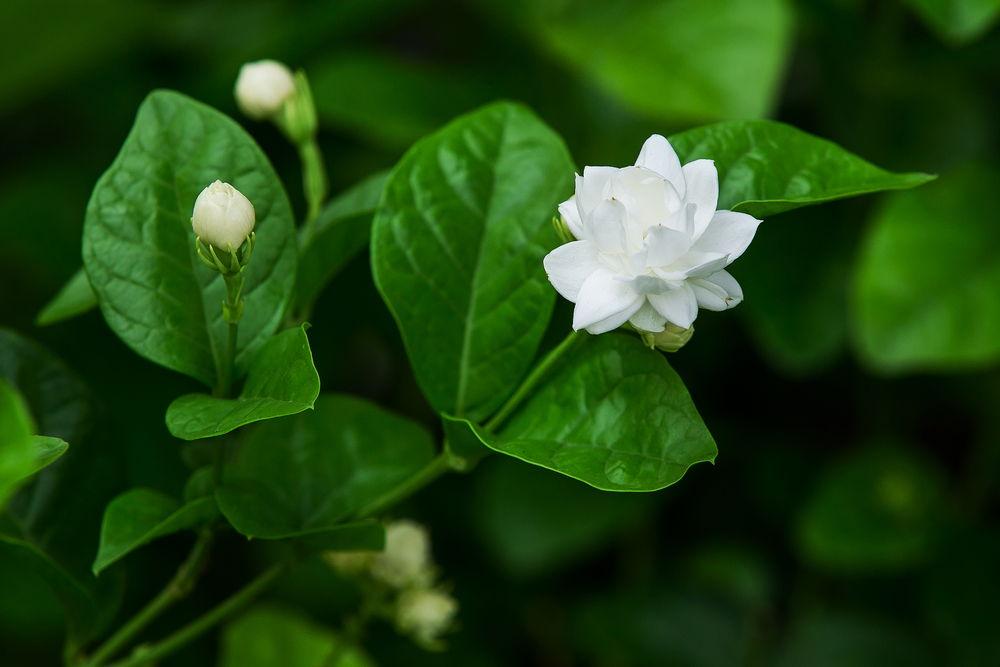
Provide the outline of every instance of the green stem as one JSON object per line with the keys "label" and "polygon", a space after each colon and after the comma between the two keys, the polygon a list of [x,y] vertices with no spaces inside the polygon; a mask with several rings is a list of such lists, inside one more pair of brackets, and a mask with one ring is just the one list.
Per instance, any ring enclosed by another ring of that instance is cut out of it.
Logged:
{"label": "green stem", "polygon": [[131,642],[135,637],[166,609],[189,594],[200,574],[209,550],[212,537],[211,531],[205,530],[200,534],[191,551],[174,576],[161,592],[99,647],[94,652],[85,663],[88,667],[100,665],[112,657]]}
{"label": "green stem", "polygon": [[572,330],[567,337],[544,357],[540,363],[532,370],[515,392],[492,418],[484,425],[487,430],[493,431],[507,419],[541,380],[549,369],[569,350],[578,339],[578,332]]}
{"label": "green stem", "polygon": [[157,661],[186,645],[242,608],[272,584],[275,579],[283,573],[288,566],[288,563],[280,563],[267,570],[220,604],[177,631],[158,642],[148,645],[137,647],[129,657],[113,664],[109,667],[135,667]]}
{"label": "green stem", "polygon": [[420,490],[452,468],[451,457],[447,452],[442,451],[423,468],[408,479],[362,508],[358,515],[362,517],[368,516],[378,513]]}
{"label": "green stem", "polygon": [[242,298],[243,277],[241,273],[234,275],[223,275],[226,288],[226,299],[223,305],[223,317],[228,322],[227,333],[227,341],[219,371],[218,384],[215,390],[215,396],[226,398],[231,398],[236,353],[238,340],[238,323],[242,316],[243,305]]}
{"label": "green stem", "polygon": [[307,215],[305,220],[303,236],[303,244],[311,239],[315,226],[315,221],[319,216],[327,194],[327,180],[322,158],[317,142],[314,136],[297,145],[302,167],[304,192],[307,205]]}

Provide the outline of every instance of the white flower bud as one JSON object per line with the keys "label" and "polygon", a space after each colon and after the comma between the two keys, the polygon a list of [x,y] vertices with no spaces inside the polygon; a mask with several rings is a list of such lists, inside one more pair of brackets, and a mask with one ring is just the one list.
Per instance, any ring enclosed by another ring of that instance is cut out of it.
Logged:
{"label": "white flower bud", "polygon": [[282,63],[272,60],[263,60],[244,64],[240,69],[235,88],[235,95],[237,103],[242,112],[251,118],[258,120],[270,118],[279,112],[286,101],[295,94],[295,82],[291,71]]}
{"label": "white flower bud", "polygon": [[343,575],[358,575],[368,571],[372,564],[377,552],[365,551],[331,551],[323,554],[324,560],[331,568]]}
{"label": "white flower bud", "polygon": [[399,588],[427,583],[433,578],[433,569],[431,561],[429,539],[426,530],[415,522],[403,520],[391,523],[386,528],[386,548],[375,557],[371,570],[372,576],[388,585]]}
{"label": "white flower bud", "polygon": [[204,242],[222,250],[233,251],[238,249],[254,229],[255,221],[255,211],[250,201],[232,185],[216,180],[200,193],[195,202],[191,220],[195,234]]}
{"label": "white flower bud", "polygon": [[449,629],[458,610],[457,601],[446,593],[432,589],[411,589],[401,594],[397,602],[396,623],[400,631],[410,635],[421,645],[430,649],[439,648],[440,637]]}

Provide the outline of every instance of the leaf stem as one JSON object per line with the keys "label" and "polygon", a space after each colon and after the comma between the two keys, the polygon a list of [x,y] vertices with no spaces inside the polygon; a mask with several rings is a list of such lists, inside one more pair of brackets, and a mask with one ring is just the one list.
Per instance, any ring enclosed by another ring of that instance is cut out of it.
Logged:
{"label": "leaf stem", "polygon": [[269,587],[277,577],[285,571],[290,563],[284,562],[273,566],[231,596],[209,611],[167,637],[152,644],[137,647],[128,658],[114,663],[109,667],[135,667],[159,660],[189,643],[211,628],[242,608]]}
{"label": "leaf stem", "polygon": [[418,491],[426,486],[446,472],[454,468],[451,455],[446,451],[442,451],[423,468],[397,486],[362,508],[359,512],[359,517],[366,517],[380,512]]}
{"label": "leaf stem", "polygon": [[120,651],[151,622],[169,607],[189,594],[201,573],[212,539],[212,532],[207,529],[200,533],[192,549],[173,577],[163,590],[107,640],[99,646],[85,663],[88,667],[100,665]]}
{"label": "leaf stem", "polygon": [[307,204],[307,213],[301,240],[303,246],[310,240],[313,234],[316,220],[319,216],[327,194],[327,178],[320,151],[314,135],[297,145],[302,166],[304,194]]}
{"label": "leaf stem", "polygon": [[572,330],[567,337],[554,348],[536,365],[514,393],[485,425],[486,430],[493,431],[505,421],[516,409],[526,397],[537,385],[548,371],[574,344],[579,338],[578,332]]}

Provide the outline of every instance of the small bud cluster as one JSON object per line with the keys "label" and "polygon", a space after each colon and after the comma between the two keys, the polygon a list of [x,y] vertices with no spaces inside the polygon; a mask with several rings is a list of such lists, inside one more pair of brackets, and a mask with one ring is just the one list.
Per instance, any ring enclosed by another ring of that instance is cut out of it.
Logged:
{"label": "small bud cluster", "polygon": [[442,646],[441,638],[451,627],[459,605],[441,585],[436,583],[437,573],[431,554],[429,537],[425,528],[413,521],[401,520],[387,524],[385,549],[380,552],[330,552],[325,555],[326,562],[334,569],[344,575],[361,578],[374,585],[369,591],[375,598],[374,608],[384,617],[395,623],[400,632],[412,637],[418,644],[429,650],[439,650]]}

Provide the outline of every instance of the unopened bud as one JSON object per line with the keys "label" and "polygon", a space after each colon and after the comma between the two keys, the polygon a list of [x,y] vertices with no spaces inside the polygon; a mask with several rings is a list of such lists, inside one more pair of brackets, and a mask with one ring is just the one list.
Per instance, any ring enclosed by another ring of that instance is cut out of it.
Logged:
{"label": "unopened bud", "polygon": [[194,205],[191,221],[195,233],[203,242],[228,252],[237,250],[249,237],[255,226],[255,211],[250,201],[232,185],[216,180],[199,194]]}
{"label": "unopened bud", "polygon": [[436,650],[441,648],[440,638],[451,626],[458,609],[457,601],[446,593],[433,589],[411,589],[401,594],[397,602],[396,623],[400,631],[411,636],[422,646],[428,649]]}
{"label": "unopened bud", "polygon": [[242,112],[251,118],[258,120],[271,118],[281,111],[286,101],[295,94],[296,88],[292,72],[282,63],[272,60],[263,60],[244,64],[240,69],[235,88],[235,95],[237,103]]}
{"label": "unopened bud", "polygon": [[429,540],[426,530],[415,522],[403,520],[391,523],[386,528],[386,541],[384,551],[377,554],[372,565],[371,572],[373,577],[391,586],[399,588],[428,583],[433,577],[433,566],[431,561]]}
{"label": "unopened bud", "polygon": [[691,338],[694,332],[694,326],[685,329],[667,322],[664,331],[656,333],[641,331],[639,332],[644,344],[651,349],[656,349],[667,352],[675,352],[682,348]]}
{"label": "unopened bud", "polygon": [[368,572],[378,552],[366,551],[331,551],[323,554],[324,561],[333,569],[339,573],[344,575],[355,576]]}

